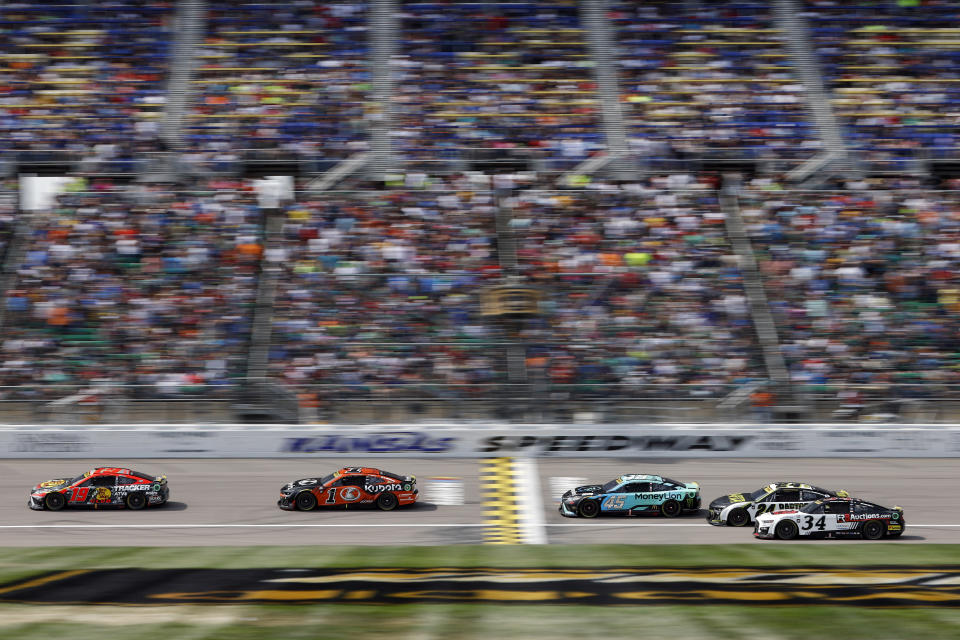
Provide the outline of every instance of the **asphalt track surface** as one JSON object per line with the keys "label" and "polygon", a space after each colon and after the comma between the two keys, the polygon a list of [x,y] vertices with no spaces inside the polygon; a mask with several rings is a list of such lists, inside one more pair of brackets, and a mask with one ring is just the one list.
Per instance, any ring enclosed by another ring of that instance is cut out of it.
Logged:
{"label": "asphalt track surface", "polygon": [[[240,460],[8,460],[0,462],[0,547],[74,546],[200,546],[257,545],[435,545],[484,543],[487,525],[479,481],[480,460],[443,459],[296,459]],[[668,520],[660,517],[610,517],[587,520],[563,518],[557,511],[555,477],[578,478],[592,482],[602,482],[624,473],[654,473],[701,484],[704,507],[713,498],[732,492],[756,489],[772,481],[797,481],[842,490],[885,506],[902,505],[908,527],[900,543],[960,543],[960,493],[955,489],[960,465],[956,459],[715,459],[711,460],[577,459],[537,459],[540,489],[538,512],[532,518],[550,544],[619,543],[638,544],[690,543],[813,544],[870,544],[859,540],[789,541],[754,541],[750,530],[709,526],[702,513]],[[460,478],[464,486],[463,505],[420,504],[388,513],[367,509],[285,512],[276,507],[280,486],[289,481],[324,474],[341,466],[371,466],[416,476],[422,492],[434,477]],[[166,506],[133,512],[122,509],[67,509],[60,512],[32,511],[26,506],[29,489],[40,481],[82,473],[85,469],[98,466],[126,466],[152,474],[167,474],[172,498]]]}

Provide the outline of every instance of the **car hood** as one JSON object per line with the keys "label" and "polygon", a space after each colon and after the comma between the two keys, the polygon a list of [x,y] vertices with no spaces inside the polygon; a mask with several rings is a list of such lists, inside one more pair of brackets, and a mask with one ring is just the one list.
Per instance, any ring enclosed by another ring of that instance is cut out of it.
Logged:
{"label": "car hood", "polygon": [[42,482],[37,485],[33,488],[33,492],[48,492],[64,488],[70,484],[72,478],[64,478],[60,479],[55,479]]}
{"label": "car hood", "polygon": [[565,498],[576,496],[589,496],[598,494],[603,492],[603,485],[583,485],[575,488],[564,493],[562,497]]}
{"label": "car hood", "polygon": [[740,493],[732,493],[718,498],[711,502],[709,506],[712,508],[724,507],[736,503],[748,502],[749,500],[750,491]]}
{"label": "car hood", "polygon": [[281,489],[282,492],[287,492],[302,488],[308,489],[320,486],[322,478],[320,477],[315,477],[313,478],[304,478],[285,484]]}
{"label": "car hood", "polygon": [[763,514],[757,517],[757,522],[771,522],[780,519],[780,517],[799,513],[799,510],[791,509],[789,510],[785,510],[775,511]]}

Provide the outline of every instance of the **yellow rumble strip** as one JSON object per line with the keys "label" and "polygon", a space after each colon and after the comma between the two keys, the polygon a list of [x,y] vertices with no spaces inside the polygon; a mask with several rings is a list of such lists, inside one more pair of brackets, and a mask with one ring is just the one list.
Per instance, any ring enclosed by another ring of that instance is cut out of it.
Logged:
{"label": "yellow rumble strip", "polygon": [[489,524],[484,529],[484,544],[521,544],[522,540],[519,521],[513,462],[512,458],[505,457],[481,460],[480,479],[484,517]]}

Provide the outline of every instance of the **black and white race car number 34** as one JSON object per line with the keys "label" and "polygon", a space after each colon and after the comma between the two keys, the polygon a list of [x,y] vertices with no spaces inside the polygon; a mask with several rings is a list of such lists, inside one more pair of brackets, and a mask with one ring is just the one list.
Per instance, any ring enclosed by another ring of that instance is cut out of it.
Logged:
{"label": "black and white race car number 34", "polygon": [[818,518],[812,515],[804,515],[801,527],[803,531],[808,531],[815,528],[819,531],[824,531],[826,527],[825,520],[825,516],[821,516]]}

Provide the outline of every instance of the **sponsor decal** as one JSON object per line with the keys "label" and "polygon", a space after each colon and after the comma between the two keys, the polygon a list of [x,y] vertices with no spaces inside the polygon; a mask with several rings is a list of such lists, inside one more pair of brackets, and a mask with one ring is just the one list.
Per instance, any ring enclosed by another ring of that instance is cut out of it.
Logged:
{"label": "sponsor decal", "polygon": [[112,493],[110,489],[105,487],[98,487],[94,496],[93,501],[96,503],[102,503],[109,502],[111,497]]}
{"label": "sponsor decal", "polygon": [[43,482],[38,486],[41,488],[50,488],[60,486],[66,484],[69,480],[53,480],[49,481]]}
{"label": "sponsor decal", "polygon": [[364,488],[366,492],[371,493],[379,493],[385,491],[402,491],[402,485],[398,483],[392,483],[390,484],[376,484],[366,485]]}
{"label": "sponsor decal", "polygon": [[960,577],[960,567],[879,567],[850,569],[761,567],[596,569],[572,568],[474,568],[470,569],[442,568],[409,569],[389,568],[327,569],[119,569],[62,571],[0,585],[0,602],[55,604],[171,604],[343,602],[372,604],[429,603],[620,605],[631,606],[674,604],[731,604],[759,606],[818,604],[828,601],[832,606],[960,608],[960,583],[943,577]]}
{"label": "sponsor decal", "polygon": [[292,453],[348,453],[352,452],[371,453],[406,453],[410,452],[427,453],[443,453],[452,450],[457,439],[453,437],[436,438],[422,432],[385,432],[358,436],[339,433],[307,437],[285,438],[280,451]]}
{"label": "sponsor decal", "polygon": [[870,514],[837,514],[837,522],[845,522],[860,521],[878,519],[891,519],[891,514],[887,513],[879,514],[881,513],[874,513]]}
{"label": "sponsor decal", "polygon": [[360,498],[361,494],[359,488],[350,486],[349,486],[342,489],[340,493],[341,499],[347,502],[355,501]]}
{"label": "sponsor decal", "polygon": [[65,452],[81,452],[91,450],[91,444],[85,435],[72,432],[60,432],[40,433],[15,433],[11,449],[15,452],[37,452],[42,453]]}
{"label": "sponsor decal", "polygon": [[524,451],[547,454],[569,452],[659,451],[739,451],[753,440],[755,436],[683,435],[673,436],[669,435],[641,436],[585,434],[586,435],[500,435],[488,437],[482,441],[479,452],[486,453]]}

